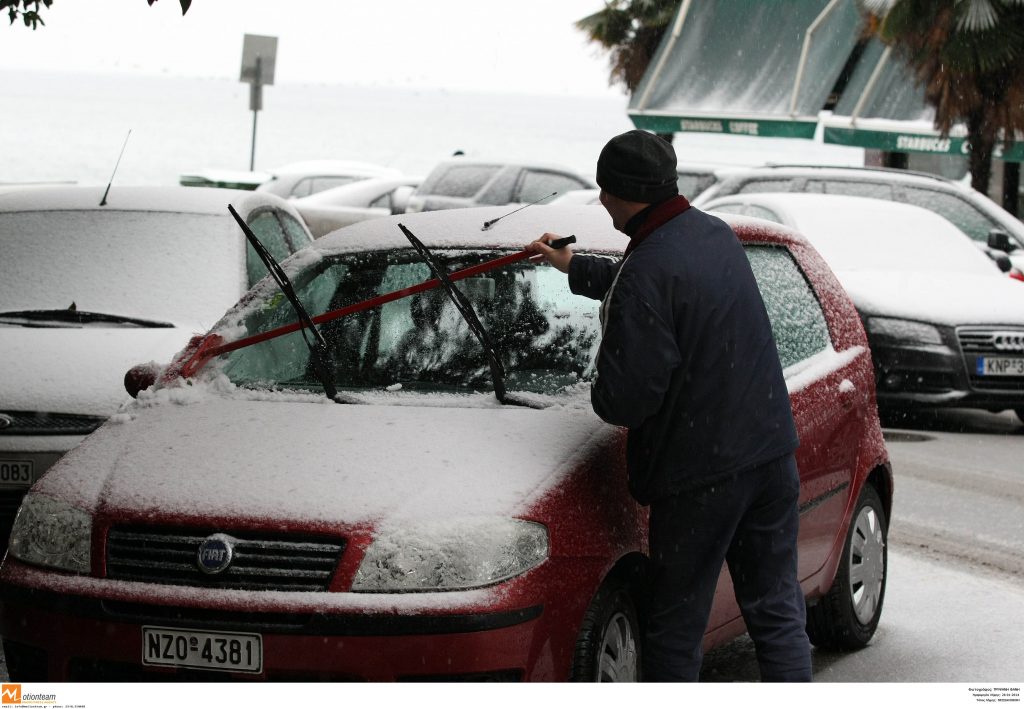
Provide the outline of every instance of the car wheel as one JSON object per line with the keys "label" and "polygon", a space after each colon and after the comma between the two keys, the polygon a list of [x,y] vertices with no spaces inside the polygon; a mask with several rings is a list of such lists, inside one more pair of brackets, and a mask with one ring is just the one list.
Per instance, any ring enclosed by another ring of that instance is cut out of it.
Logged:
{"label": "car wheel", "polygon": [[881,500],[876,490],[868,484],[864,489],[855,509],[835,581],[827,594],[807,611],[807,632],[812,643],[824,649],[845,650],[859,649],[867,645],[877,628],[883,605],[887,572],[887,521]]}
{"label": "car wheel", "polygon": [[626,585],[616,581],[608,581],[598,592],[586,612],[576,645],[571,680],[582,682],[637,682],[640,678],[640,663],[641,657],[639,625],[637,611]]}

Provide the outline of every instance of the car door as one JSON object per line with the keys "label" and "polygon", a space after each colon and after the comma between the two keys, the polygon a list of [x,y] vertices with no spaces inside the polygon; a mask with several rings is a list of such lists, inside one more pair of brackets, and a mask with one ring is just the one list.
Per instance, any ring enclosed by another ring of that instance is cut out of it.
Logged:
{"label": "car door", "polygon": [[[768,312],[787,383],[800,442],[796,455],[801,480],[798,573],[801,580],[807,579],[822,567],[827,560],[850,495],[862,417],[857,407],[858,391],[866,383],[850,381],[851,357],[861,353],[836,351],[825,310],[793,253],[783,245],[749,244],[745,247]],[[713,631],[739,618],[740,612],[735,601],[728,569],[724,566],[709,627]]]}

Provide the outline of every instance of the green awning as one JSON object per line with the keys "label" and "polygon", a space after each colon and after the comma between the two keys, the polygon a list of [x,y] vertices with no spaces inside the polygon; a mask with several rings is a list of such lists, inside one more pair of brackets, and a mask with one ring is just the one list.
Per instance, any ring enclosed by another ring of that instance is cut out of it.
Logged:
{"label": "green awning", "polygon": [[704,132],[757,136],[814,138],[819,114],[856,43],[860,19],[854,0],[774,0],[768,3],[745,0],[717,0],[713,3],[684,0],[630,103],[628,114],[637,127],[659,132]]}
{"label": "green awning", "polygon": [[[824,142],[828,143],[897,152],[909,152],[965,156],[969,153],[965,126],[954,126],[948,137],[942,137],[934,127],[934,109],[926,103],[923,89],[904,61],[895,56],[890,49],[874,38],[869,42],[832,114],[822,118]],[[1024,158],[1024,145],[1018,143],[998,147],[995,157],[1008,161],[1021,162]]]}

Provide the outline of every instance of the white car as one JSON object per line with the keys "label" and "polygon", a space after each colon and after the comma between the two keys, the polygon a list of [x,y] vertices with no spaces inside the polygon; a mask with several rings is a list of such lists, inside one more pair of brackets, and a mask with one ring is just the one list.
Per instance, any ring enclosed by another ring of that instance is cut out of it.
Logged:
{"label": "white car", "polygon": [[314,237],[318,238],[329,232],[367,219],[403,213],[409,197],[423,178],[401,175],[371,178],[331,188],[312,195],[294,200],[293,204],[302,216]]}
{"label": "white car", "polygon": [[946,218],[975,241],[977,246],[995,257],[1006,253],[1014,267],[1024,271],[1024,224],[986,196],[965,184],[927,173],[896,169],[829,166],[795,166],[780,165],[741,169],[722,169],[717,174],[717,180],[692,201],[703,209],[711,200],[729,195],[781,192],[827,194],[866,197],[910,204],[930,210]]}
{"label": "white car", "polygon": [[8,529],[21,498],[30,485],[63,454],[101,424],[126,398],[123,381],[126,369],[141,362],[165,362],[195,334],[205,332],[266,270],[226,208],[231,204],[271,250],[283,258],[313,241],[294,208],[274,195],[244,191],[174,187],[112,187],[103,206],[104,187],[64,187],[14,191],[0,195],[0,368],[0,547],[6,546]]}
{"label": "white car", "polygon": [[267,192],[291,199],[302,198],[335,187],[374,177],[397,176],[401,175],[400,170],[363,162],[332,160],[312,160],[287,164],[269,171],[270,178],[259,185],[256,191]]}
{"label": "white car", "polygon": [[1012,408],[1024,422],[1024,284],[1009,278],[955,226],[932,211],[910,205],[870,198],[792,193],[736,194],[708,201],[702,209],[766,219],[789,226],[804,235],[824,257],[852,299],[864,323],[873,355],[879,408],[895,412],[913,407],[948,406],[985,409],[996,412]]}

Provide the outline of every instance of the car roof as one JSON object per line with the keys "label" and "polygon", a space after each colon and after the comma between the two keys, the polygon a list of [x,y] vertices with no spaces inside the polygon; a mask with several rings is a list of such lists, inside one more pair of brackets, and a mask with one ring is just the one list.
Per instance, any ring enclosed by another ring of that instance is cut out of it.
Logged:
{"label": "car roof", "polygon": [[[404,225],[429,248],[503,248],[519,250],[547,232],[578,237],[573,249],[603,253],[620,254],[628,243],[628,237],[614,229],[606,211],[599,205],[535,205],[511,215],[507,206],[454,209],[398,215],[360,222],[327,234],[316,241],[312,247],[326,254],[409,247],[410,243],[398,226]],[[762,220],[754,220],[733,215],[716,215],[732,225],[744,240],[761,240],[776,243],[803,242],[803,238],[788,228]],[[487,230],[483,230],[483,223],[509,214]]]}
{"label": "car roof", "polygon": [[261,206],[273,206],[285,209],[294,215],[294,210],[283,200],[273,195],[249,191],[218,188],[169,186],[119,186],[115,184],[110,189],[104,206],[99,205],[107,186],[70,186],[41,188],[0,193],[0,212],[27,212],[76,210],[144,211],[223,215],[228,215],[227,207],[230,203],[241,213],[247,213]]}
{"label": "car roof", "polygon": [[881,179],[886,182],[891,180],[911,182],[929,181],[956,187],[962,187],[959,182],[937,175],[925,172],[883,167],[797,164],[778,164],[744,168],[723,168],[717,171],[721,180],[760,177],[798,176],[821,177],[840,177],[844,179],[859,180]]}

